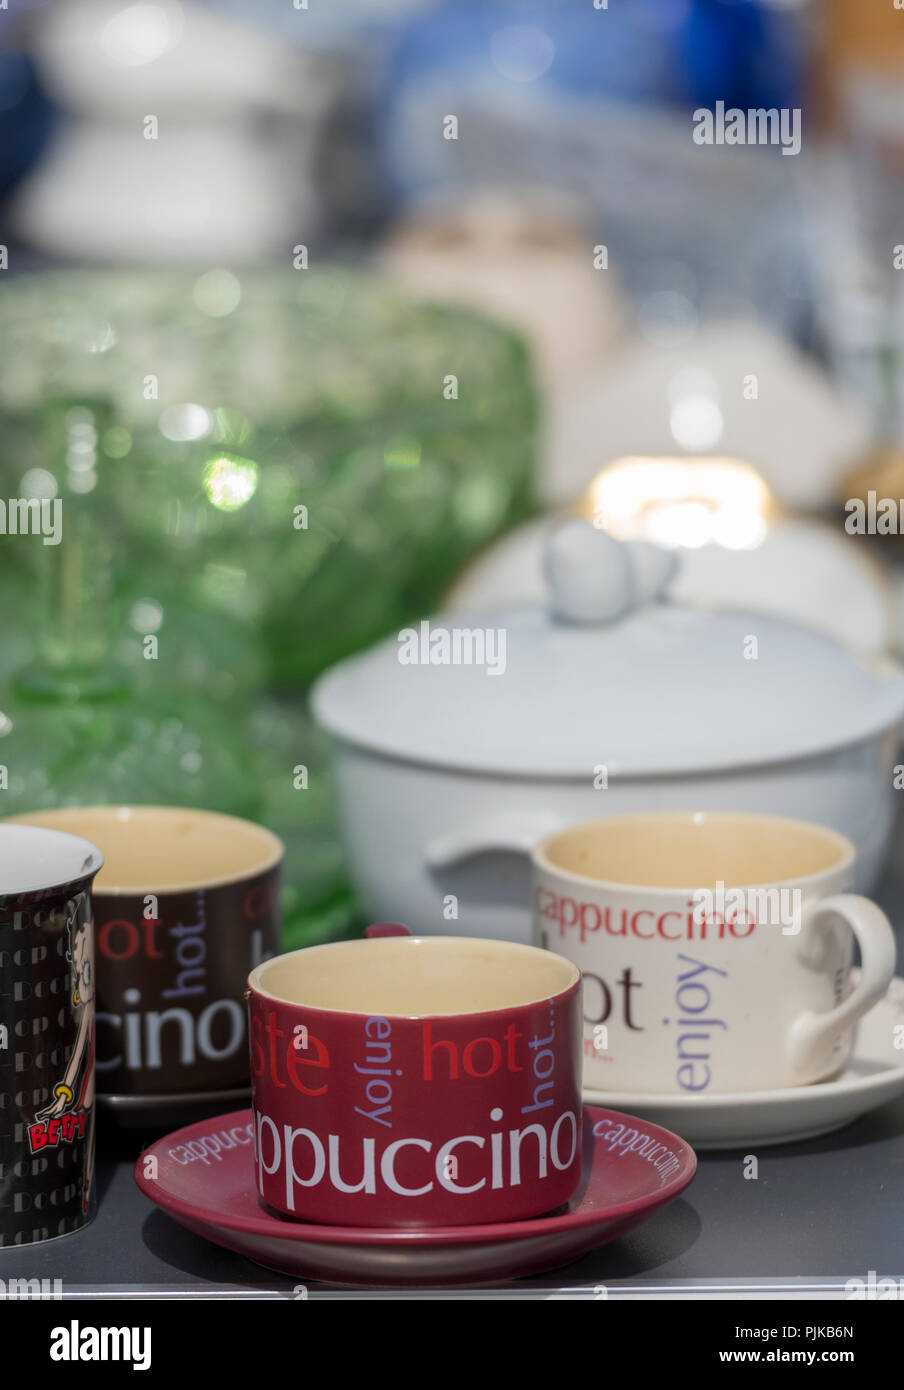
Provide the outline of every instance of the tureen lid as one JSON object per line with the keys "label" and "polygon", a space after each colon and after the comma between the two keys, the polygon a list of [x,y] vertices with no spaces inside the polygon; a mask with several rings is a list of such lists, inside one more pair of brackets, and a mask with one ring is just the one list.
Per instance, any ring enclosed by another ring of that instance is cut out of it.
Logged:
{"label": "tureen lid", "polygon": [[601,767],[612,777],[688,774],[799,758],[857,742],[890,727],[904,715],[904,672],[891,662],[863,662],[824,635],[763,614],[689,608],[659,601],[676,563],[673,554],[644,543],[620,543],[587,522],[568,522],[553,533],[547,553],[548,603],[494,614],[432,617],[325,673],[313,690],[313,708],[320,723],[336,737],[385,755],[438,766],[517,776],[593,777]]}

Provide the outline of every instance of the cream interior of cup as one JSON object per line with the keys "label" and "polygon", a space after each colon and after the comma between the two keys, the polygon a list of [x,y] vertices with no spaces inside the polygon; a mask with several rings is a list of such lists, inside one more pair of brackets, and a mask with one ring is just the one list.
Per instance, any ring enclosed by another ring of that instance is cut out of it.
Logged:
{"label": "cream interior of cup", "polygon": [[38,825],[79,835],[99,845],[105,862],[95,881],[95,891],[102,894],[131,894],[188,891],[224,886],[269,869],[282,859],[282,843],[272,832],[253,823],[218,813],[185,808],[103,806],[49,810],[11,818],[4,824]]}
{"label": "cream interior of cup", "polygon": [[845,837],[828,828],[778,817],[724,813],[653,813],[646,815],[612,817],[575,826],[547,837],[535,850],[536,864],[595,882],[647,888],[691,888],[722,882],[727,888],[798,881],[837,866],[853,858],[853,847]]}
{"label": "cream interior of cup", "polygon": [[264,962],[251,973],[248,984],[257,992],[279,1000],[315,1008],[383,1016],[426,1016],[473,1013],[515,1007],[554,997],[571,987],[580,978],[577,968],[564,958],[536,948],[498,941],[466,938],[389,937],[381,939],[334,943],[293,952]]}

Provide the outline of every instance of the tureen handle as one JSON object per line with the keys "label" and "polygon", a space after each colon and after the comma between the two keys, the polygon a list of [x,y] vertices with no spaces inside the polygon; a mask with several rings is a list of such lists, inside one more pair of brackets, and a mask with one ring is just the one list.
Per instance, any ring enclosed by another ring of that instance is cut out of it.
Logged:
{"label": "tureen handle", "polygon": [[535,844],[546,835],[565,827],[567,821],[543,813],[533,814],[501,814],[440,836],[428,845],[424,856],[429,869],[441,869],[481,854],[505,851],[529,855]]}

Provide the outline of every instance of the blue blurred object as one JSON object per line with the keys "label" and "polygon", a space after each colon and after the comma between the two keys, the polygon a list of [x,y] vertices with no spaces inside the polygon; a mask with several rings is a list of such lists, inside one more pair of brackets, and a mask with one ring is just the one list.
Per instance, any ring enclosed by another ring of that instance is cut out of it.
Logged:
{"label": "blue blurred object", "polygon": [[688,75],[691,97],[695,105],[712,106],[718,99],[742,108],[795,106],[801,103],[804,72],[804,59],[800,28],[792,15],[755,0],[697,0],[689,6],[670,0],[671,9],[688,9],[687,20],[681,31],[681,62]]}
{"label": "blue blurred object", "polygon": [[54,121],[53,108],[41,89],[33,63],[25,53],[0,50],[0,196],[4,195],[31,166],[43,150]]}
{"label": "blue blurred object", "polygon": [[380,109],[387,172],[396,191],[405,198],[431,182],[420,158],[423,133],[411,130],[411,111],[428,92],[478,102],[491,109],[569,115],[597,104],[625,103],[680,110],[724,100],[727,105],[789,105],[799,101],[803,78],[803,45],[796,16],[755,0],[636,0],[597,10],[589,0],[442,0],[430,10],[416,14],[404,27],[388,63]]}

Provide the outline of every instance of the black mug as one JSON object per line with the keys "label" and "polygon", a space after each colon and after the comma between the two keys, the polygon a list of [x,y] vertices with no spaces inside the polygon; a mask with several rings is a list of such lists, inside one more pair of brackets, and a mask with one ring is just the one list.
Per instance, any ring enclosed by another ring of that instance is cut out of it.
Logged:
{"label": "black mug", "polygon": [[28,826],[0,825],[0,1248],[47,1240],[79,1230],[94,1214],[95,1062],[94,934],[91,898],[92,881],[104,861],[100,849],[85,839],[58,831]]}

